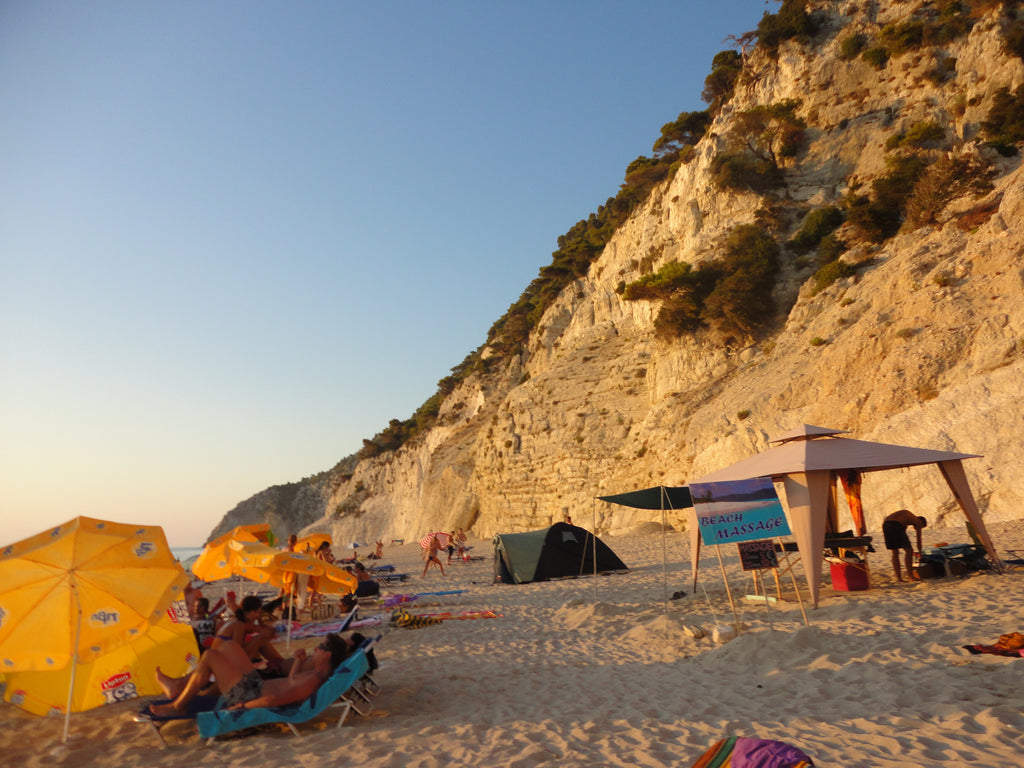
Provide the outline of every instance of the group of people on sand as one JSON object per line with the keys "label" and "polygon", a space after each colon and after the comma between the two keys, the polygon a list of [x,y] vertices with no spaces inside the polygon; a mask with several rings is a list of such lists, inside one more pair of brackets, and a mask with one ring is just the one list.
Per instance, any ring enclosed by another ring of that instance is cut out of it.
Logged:
{"label": "group of people on sand", "polygon": [[[176,678],[168,676],[157,667],[155,680],[172,703],[150,707],[154,715],[170,716],[187,710],[188,704],[197,694],[216,692],[224,697],[223,706],[228,708],[278,706],[303,700],[312,694],[333,672],[336,667],[366,640],[360,633],[350,633],[346,636],[331,634],[310,654],[301,648],[290,658],[284,657],[274,645],[275,629],[267,620],[269,603],[265,604],[259,596],[249,594],[236,604],[231,593],[227,605],[235,607],[232,615],[226,621],[209,623],[209,600],[193,590],[190,611],[197,636],[211,632],[209,642],[200,642],[201,655],[197,668],[190,674]],[[352,611],[359,603],[354,595],[346,595],[342,600],[342,610]]]}
{"label": "group of people on sand", "polygon": [[[307,550],[307,553],[332,565],[343,567],[354,575],[358,582],[356,596],[363,597],[379,594],[379,586],[365,567],[356,557],[340,560],[335,557],[330,540],[324,540],[315,549]],[[290,598],[299,609],[304,609],[307,591],[311,610],[322,604],[325,596],[319,589],[319,578],[314,576],[298,577],[294,574],[285,574],[278,598],[285,602]],[[383,542],[378,540],[372,553],[368,554],[365,558],[378,560],[383,557]],[[298,551],[298,538],[296,534],[290,534],[285,550],[290,551]]]}
{"label": "group of people on sand", "polygon": [[215,692],[223,696],[223,708],[246,708],[280,706],[301,701],[311,696],[342,662],[364,643],[366,638],[358,632],[347,635],[328,634],[311,655],[304,649],[298,649],[291,658],[284,658],[273,645],[273,628],[262,624],[260,618],[263,607],[259,597],[250,595],[243,599],[233,619],[224,625],[216,634],[212,646],[202,654],[196,670],[182,677],[170,677],[157,668],[156,681],[171,702],[150,707],[153,715],[170,716],[187,711],[189,702],[199,694]]}

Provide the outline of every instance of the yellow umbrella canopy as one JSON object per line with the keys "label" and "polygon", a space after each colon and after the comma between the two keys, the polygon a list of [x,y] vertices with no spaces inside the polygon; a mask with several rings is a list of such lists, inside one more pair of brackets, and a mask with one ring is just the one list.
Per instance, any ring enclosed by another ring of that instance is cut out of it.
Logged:
{"label": "yellow umbrella canopy", "polygon": [[237,541],[267,543],[271,534],[269,524],[259,524],[239,526],[207,543],[192,566],[192,573],[205,581],[215,581],[220,579],[229,578],[233,575],[230,559],[231,555],[230,542]]}
{"label": "yellow umbrella canopy", "polygon": [[[189,624],[176,620],[167,610],[158,622],[129,642],[105,653],[94,660],[76,667],[69,711],[78,712],[140,696],[158,695],[162,692],[155,679],[156,668],[160,667],[163,672],[175,677],[187,674],[198,661],[198,650],[193,630]],[[0,676],[4,683],[3,699],[37,716],[64,712],[69,700],[68,693],[71,683],[72,665],[59,670],[13,672]]]}
{"label": "yellow umbrella canopy", "polygon": [[325,533],[314,533],[298,538],[294,551],[298,553],[313,552],[318,549],[321,544],[325,542],[331,544],[332,540],[330,535]]}
{"label": "yellow umbrella canopy", "polygon": [[0,549],[0,672],[61,669],[73,662],[88,662],[144,632],[151,623],[157,623],[173,600],[182,598],[188,578],[170,550],[161,527],[114,523],[80,516],[63,525]]}
{"label": "yellow umbrella canopy", "polygon": [[317,590],[322,593],[343,594],[354,592],[358,583],[354,576],[345,570],[311,555],[279,550],[257,543],[235,542],[230,546],[234,551],[234,572],[248,579],[277,586],[285,586],[297,575],[305,575],[318,578]]}

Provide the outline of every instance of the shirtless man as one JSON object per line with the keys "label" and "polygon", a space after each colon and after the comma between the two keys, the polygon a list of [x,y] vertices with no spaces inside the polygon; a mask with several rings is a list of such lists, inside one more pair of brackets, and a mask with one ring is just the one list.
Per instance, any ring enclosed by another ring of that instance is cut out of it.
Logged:
{"label": "shirtless man", "polygon": [[330,677],[334,670],[354,649],[353,641],[331,634],[313,651],[312,668],[308,668],[306,650],[297,650],[291,672],[287,678],[263,679],[241,646],[233,641],[227,641],[202,655],[198,666],[174,701],[168,704],[150,706],[151,712],[159,716],[173,716],[185,712],[189,703],[213,677],[228,709],[282,706],[304,700],[309,697]]}
{"label": "shirtless man", "polygon": [[430,540],[427,558],[423,572],[422,578],[425,578],[428,570],[432,563],[436,564],[441,571],[443,576],[445,573],[444,568],[438,556],[438,554],[442,547],[437,536],[433,536]]}
{"label": "shirtless man", "polygon": [[907,532],[908,527],[914,526],[916,533],[917,552],[920,556],[922,549],[922,529],[928,524],[924,517],[914,515],[907,510],[903,509],[888,515],[883,522],[882,529],[885,545],[891,552],[893,570],[898,582],[902,582],[899,552],[903,549],[908,580],[916,580],[920,578],[913,573],[913,548]]}

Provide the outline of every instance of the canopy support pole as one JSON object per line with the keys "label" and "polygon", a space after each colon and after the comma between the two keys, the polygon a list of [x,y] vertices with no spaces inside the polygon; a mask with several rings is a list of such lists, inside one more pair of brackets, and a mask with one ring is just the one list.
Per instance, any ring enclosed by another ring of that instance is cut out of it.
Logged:
{"label": "canopy support pole", "polygon": [[592,503],[592,526],[591,537],[593,568],[593,577],[594,603],[596,604],[598,599],[597,594],[597,569],[596,546],[596,529],[597,525],[596,520],[596,498]]}
{"label": "canopy support pole", "polygon": [[666,531],[667,526],[666,507],[666,497],[667,493],[663,485],[660,492],[661,500],[662,524],[663,574],[663,588],[664,610],[666,618],[669,613],[668,579],[667,556]]}
{"label": "canopy support pole", "polygon": [[735,627],[738,633],[739,631],[740,620],[731,591],[723,561],[720,552],[720,545],[715,544],[715,548],[727,594],[729,602],[733,614]]}

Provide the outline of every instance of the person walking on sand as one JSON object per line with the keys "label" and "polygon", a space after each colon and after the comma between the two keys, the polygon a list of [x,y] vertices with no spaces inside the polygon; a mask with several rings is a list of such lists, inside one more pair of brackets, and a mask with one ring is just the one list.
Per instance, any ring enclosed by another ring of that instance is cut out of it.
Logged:
{"label": "person walking on sand", "polygon": [[452,557],[455,553],[456,549],[455,542],[455,530],[451,531],[450,530],[447,548],[447,564],[451,564]]}
{"label": "person walking on sand", "polygon": [[891,553],[893,569],[898,582],[902,582],[899,552],[903,551],[908,580],[920,580],[913,570],[913,557],[914,551],[906,529],[913,526],[916,532],[916,550],[919,557],[922,551],[922,530],[927,524],[927,520],[923,517],[914,515],[906,509],[901,509],[887,516],[883,522],[882,529],[885,546]]}
{"label": "person walking on sand", "polygon": [[426,577],[427,572],[431,565],[434,562],[441,571],[442,575],[445,575],[444,567],[437,555],[442,548],[437,536],[432,536],[429,542],[428,549],[427,558],[423,572],[422,578]]}

